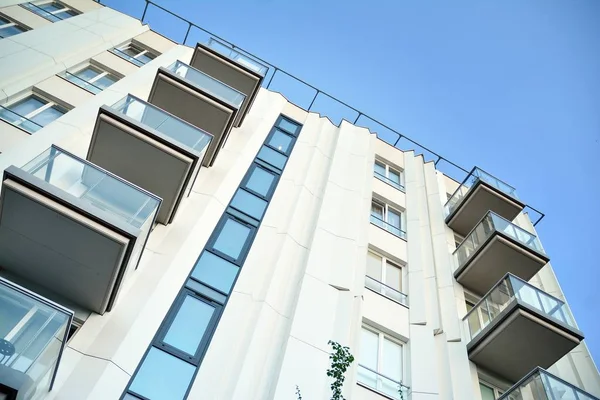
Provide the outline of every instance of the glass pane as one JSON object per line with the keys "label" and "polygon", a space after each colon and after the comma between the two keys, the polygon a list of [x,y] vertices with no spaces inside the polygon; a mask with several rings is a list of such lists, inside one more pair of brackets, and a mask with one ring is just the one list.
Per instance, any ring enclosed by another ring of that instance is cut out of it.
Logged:
{"label": "glass pane", "polygon": [[129,45],[119,50],[128,55],[134,57],[140,53],[142,52],[142,50],[130,45]]}
{"label": "glass pane", "polygon": [[283,118],[279,122],[278,126],[286,131],[291,133],[293,134],[297,134],[300,127],[296,124],[289,121]]}
{"label": "glass pane", "polygon": [[371,211],[371,215],[375,216],[380,219],[383,220],[384,207],[374,202],[372,204]]}
{"label": "glass pane", "polygon": [[245,186],[253,191],[266,197],[269,191],[273,184],[276,177],[271,173],[260,167],[255,167],[252,172]]}
{"label": "glass pane", "polygon": [[277,149],[282,152],[287,154],[290,149],[292,141],[292,137],[282,132],[283,131],[276,130],[269,140],[268,144],[272,147]]}
{"label": "glass pane", "polygon": [[61,19],[65,19],[76,16],[77,14],[77,13],[71,10],[66,10],[68,11],[58,12],[53,15]]}
{"label": "glass pane", "polygon": [[478,385],[480,386],[481,396],[482,400],[495,400],[494,390],[486,385],[485,386],[482,382]]}
{"label": "glass pane", "polygon": [[401,229],[401,218],[399,213],[392,210],[388,208],[387,222],[391,225],[396,228]]}
{"label": "glass pane", "polygon": [[32,117],[30,120],[42,126],[46,126],[46,125],[64,115],[65,111],[57,106],[53,106],[49,108]]}
{"label": "glass pane", "polygon": [[388,262],[386,264],[386,273],[385,284],[390,287],[398,291],[402,291],[401,277],[402,273],[400,268]]}
{"label": "glass pane", "polygon": [[381,282],[382,278],[382,258],[374,253],[368,252],[367,263],[367,267],[366,274],[380,282]]}
{"label": "glass pane", "polygon": [[402,346],[384,337],[383,343],[381,369],[379,372],[392,379],[400,381],[402,377]]}
{"label": "glass pane", "polygon": [[116,78],[111,75],[105,75],[94,82],[93,84],[98,87],[104,89],[110,86],[117,81],[117,78]]}
{"label": "glass pane", "polygon": [[183,399],[188,388],[196,368],[192,365],[156,348],[152,347],[148,353],[136,375],[129,390],[153,400],[174,400]]}
{"label": "glass pane", "polygon": [[231,202],[231,206],[258,220],[261,219],[267,206],[267,201],[263,200],[252,194],[242,189],[238,189]]}
{"label": "glass pane", "polygon": [[270,148],[263,146],[260,150],[258,154],[258,158],[282,170],[284,166],[287,159],[287,157]]}
{"label": "glass pane", "polygon": [[101,73],[100,71],[90,66],[87,67],[75,73],[75,75],[84,80],[89,82],[92,79],[97,76]]}
{"label": "glass pane", "polygon": [[137,57],[136,58],[136,59],[144,64],[145,64],[151,61],[155,58],[151,53],[147,52]]}
{"label": "glass pane", "polygon": [[221,231],[213,246],[214,249],[236,260],[240,255],[243,248],[250,234],[251,230],[250,228],[230,218],[227,219],[222,227]]}
{"label": "glass pane", "polygon": [[0,28],[0,38],[5,38],[16,35],[25,31],[26,30],[16,25],[12,25],[14,26],[3,27],[5,28]]}
{"label": "glass pane", "polygon": [[400,184],[400,174],[396,171],[390,168],[389,171],[388,178],[395,183]]}
{"label": "glass pane", "polygon": [[379,335],[363,327],[361,333],[360,354],[360,358],[359,363],[373,370],[377,370],[378,358],[378,343]]}
{"label": "glass pane", "polygon": [[7,108],[16,113],[20,114],[21,116],[25,116],[30,113],[44,106],[47,102],[41,100],[36,97],[30,96],[7,107]]}
{"label": "glass pane", "polygon": [[375,162],[374,167],[374,172],[380,175],[385,177],[386,171],[385,165],[382,164],[378,162]]}
{"label": "glass pane", "polygon": [[185,352],[190,355],[194,356],[215,310],[213,306],[191,296],[187,296],[183,302],[168,330],[163,340],[165,343]]}
{"label": "glass pane", "polygon": [[212,253],[205,251],[201,256],[196,265],[192,273],[192,277],[213,287],[225,293],[229,293],[239,269],[237,266]]}
{"label": "glass pane", "polygon": [[49,2],[51,3],[40,4],[36,4],[38,7],[44,10],[49,12],[61,10],[65,8],[65,7],[55,2]]}

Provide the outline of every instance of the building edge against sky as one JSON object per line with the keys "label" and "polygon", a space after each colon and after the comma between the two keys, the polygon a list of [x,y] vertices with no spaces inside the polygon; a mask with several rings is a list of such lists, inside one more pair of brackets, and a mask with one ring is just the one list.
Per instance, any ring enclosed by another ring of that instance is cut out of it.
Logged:
{"label": "building edge against sky", "polygon": [[519,199],[509,186],[477,169],[462,187],[417,154],[391,147],[366,129],[344,122],[337,126],[286,101],[285,95],[251,87],[261,74],[248,59],[213,56],[211,66],[199,56],[211,51],[179,45],[156,33],[136,19],[89,0],[60,1],[0,1],[0,168],[4,171],[0,211],[0,348],[8,348],[0,360],[0,393],[18,393],[19,399],[173,399],[181,392],[191,399],[290,399],[299,385],[303,398],[328,398],[329,339],[350,347],[357,360],[348,372],[343,395],[354,400],[399,398],[398,387],[407,399],[495,399],[520,380],[510,393],[525,399],[545,399],[538,390],[583,399],[600,397],[600,376],[565,301],[544,249]]}

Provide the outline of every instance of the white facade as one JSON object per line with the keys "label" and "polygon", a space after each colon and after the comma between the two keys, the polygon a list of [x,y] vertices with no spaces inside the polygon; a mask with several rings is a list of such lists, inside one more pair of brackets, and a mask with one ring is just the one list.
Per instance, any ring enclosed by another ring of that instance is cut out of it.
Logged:
{"label": "white facade", "polygon": [[[409,387],[408,398],[415,400],[483,400],[478,382],[483,381],[504,391],[515,383],[480,369],[468,356],[464,317],[467,313],[464,289],[452,275],[456,268],[454,232],[445,224],[444,203],[459,185],[420,156],[394,148],[363,128],[344,122],[338,127],[326,118],[305,111],[288,102],[282,95],[262,88],[241,127],[234,128],[213,166],[201,169],[189,196],[184,199],[172,224],[156,226],[147,243],[139,267],[126,278],[114,308],[102,316],[68,303],[61,305],[74,310],[79,328],[64,347],[53,389],[38,399],[119,399],[230,200],[279,115],[284,115],[304,125],[190,389],[188,399],[295,399],[296,384],[300,387],[303,399],[329,399],[329,339],[350,347],[357,360],[347,372],[343,395],[348,399],[365,400],[389,398],[357,382],[361,360],[361,327],[365,325],[381,333],[379,339],[402,345],[401,374],[391,377]],[[32,134],[0,119],[0,168],[20,167],[53,144],[85,159],[100,105],[113,105],[129,93],[147,100],[157,69],[179,60],[189,63],[194,49],[169,41],[135,19],[88,0],[61,1],[82,14],[53,23],[10,1],[0,1],[0,13],[31,30],[0,40],[0,105],[7,107],[32,92],[69,110],[65,115]],[[600,376],[584,341],[557,361],[548,371],[592,395],[600,397]],[[401,268],[401,291],[407,295],[407,306],[365,287],[369,250]],[[120,78],[117,82],[95,95],[56,75],[76,70],[89,63]],[[373,198],[401,213],[401,226],[408,236],[405,240],[369,222]],[[140,68],[108,51],[131,41],[159,56]],[[565,299],[549,262],[528,282],[561,300]],[[404,192],[373,176],[375,159],[402,172]],[[535,230],[526,214],[520,213],[514,223],[535,235]],[[18,284],[35,292],[37,288],[19,280]],[[58,302],[52,295],[40,290],[43,295]]]}

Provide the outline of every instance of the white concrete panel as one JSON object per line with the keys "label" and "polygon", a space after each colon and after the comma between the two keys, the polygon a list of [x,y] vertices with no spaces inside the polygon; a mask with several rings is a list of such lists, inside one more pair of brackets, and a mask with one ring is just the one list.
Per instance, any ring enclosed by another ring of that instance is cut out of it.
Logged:
{"label": "white concrete panel", "polygon": [[436,347],[433,334],[429,326],[410,324],[410,384],[412,395],[412,399],[421,398],[437,398],[439,391],[439,387],[437,373],[437,362]]}
{"label": "white concrete panel", "polygon": [[170,50],[178,44],[157,33],[153,31],[147,31],[139,35],[132,39],[136,43],[141,44],[143,48],[147,48],[157,55],[164,53]]}
{"label": "white concrete panel", "polygon": [[21,141],[26,139],[30,137],[30,134],[0,119],[0,153],[5,153],[10,150],[13,146]]}
{"label": "white concrete panel", "polygon": [[103,6],[97,2],[93,0],[61,0],[61,2],[69,7],[82,13],[85,13],[94,10],[102,8]]}
{"label": "white concrete panel", "polygon": [[386,329],[392,332],[406,340],[410,339],[409,320],[409,312],[408,307],[399,304],[389,299],[384,296],[369,289],[364,289],[363,317]]}
{"label": "white concrete panel", "polygon": [[403,170],[404,168],[404,153],[400,150],[394,147],[381,139],[377,139],[375,146],[375,153],[377,157],[383,160],[388,162],[388,164],[399,168]]}
{"label": "white concrete panel", "polygon": [[397,209],[404,210],[406,209],[406,195],[401,191],[379,179],[373,176],[373,192],[375,196],[384,200],[387,204],[392,206]]}
{"label": "white concrete panel", "polygon": [[60,104],[73,108],[83,104],[88,100],[94,97],[94,94],[58,76],[53,76],[36,85],[33,90],[35,92],[40,94],[46,98],[57,102]]}

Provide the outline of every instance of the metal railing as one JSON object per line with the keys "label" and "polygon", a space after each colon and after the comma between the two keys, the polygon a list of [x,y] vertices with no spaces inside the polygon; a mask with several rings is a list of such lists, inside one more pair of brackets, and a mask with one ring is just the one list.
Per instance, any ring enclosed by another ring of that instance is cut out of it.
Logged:
{"label": "metal railing", "polygon": [[134,64],[139,67],[140,67],[146,64],[146,63],[132,56],[117,48],[113,48],[108,51],[111,52],[116,55]]}
{"label": "metal railing", "polygon": [[104,89],[93,84],[85,80],[78,76],[67,71],[66,71],[58,75],[81,88],[90,92],[94,94],[98,94],[104,90]]}
{"label": "metal railing", "polygon": [[27,118],[11,110],[0,105],[0,119],[8,123],[18,127],[24,130],[29,133],[34,133],[43,128],[43,126],[38,124]]}
{"label": "metal railing", "polygon": [[538,367],[529,373],[523,378],[504,393],[498,400],[546,400],[550,399],[555,400],[563,399],[568,400],[599,400],[599,399],[556,376],[551,374],[542,368]]}
{"label": "metal railing", "polygon": [[[199,42],[201,37],[205,42],[216,41],[227,47],[268,67],[263,84],[265,88],[275,92],[284,92],[280,89],[276,88],[274,83],[279,79],[289,79],[314,93],[307,106],[296,102],[292,103],[307,111],[316,112],[325,117],[330,117],[326,112],[322,112],[316,109],[316,105],[322,100],[323,102],[332,101],[353,115],[349,118],[343,117],[339,118],[340,122],[347,121],[355,125],[363,127],[376,134],[378,138],[391,145],[404,151],[415,151],[415,154],[422,154],[426,162],[433,162],[437,169],[458,182],[463,181],[465,175],[469,175],[470,171],[453,162],[434,151],[385,124],[379,120],[366,114],[329,93],[314,86],[302,79],[270,63],[246,50],[158,4],[152,0],[139,0],[145,2],[140,21],[144,23],[148,23],[149,10],[158,10],[169,15],[182,22],[186,28],[183,40],[171,39],[178,43],[185,45],[189,42]],[[539,218],[532,218],[534,227],[543,219],[544,214],[532,207],[526,205],[527,212],[537,214]],[[108,6],[109,0],[94,0]]]}
{"label": "metal railing", "polygon": [[407,295],[365,274],[365,287],[366,287],[377,293],[379,293],[386,297],[403,305],[408,306],[408,300]]}
{"label": "metal railing", "polygon": [[402,239],[406,240],[406,232],[395,226],[383,220],[375,215],[371,214],[370,219],[372,224],[377,226]]}
{"label": "metal railing", "polygon": [[357,382],[378,392],[397,400],[404,400],[408,398],[409,391],[409,387],[405,385],[400,381],[391,378],[387,376],[361,364],[358,364],[357,377]]}
{"label": "metal railing", "polygon": [[376,171],[374,171],[374,176],[378,179],[403,192],[405,192],[405,187],[397,182],[394,181],[384,175],[381,174]]}

